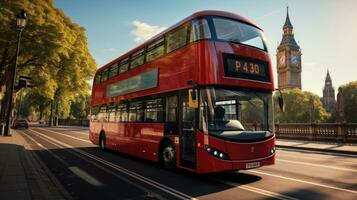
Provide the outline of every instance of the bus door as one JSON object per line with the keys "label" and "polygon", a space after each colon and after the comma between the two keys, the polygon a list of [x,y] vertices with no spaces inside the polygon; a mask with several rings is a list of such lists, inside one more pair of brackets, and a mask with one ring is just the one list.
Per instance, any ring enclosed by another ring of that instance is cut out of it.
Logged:
{"label": "bus door", "polygon": [[196,166],[196,126],[195,128],[196,120],[196,108],[190,107],[189,102],[189,94],[188,90],[181,91],[180,100],[180,115],[179,122],[180,132],[180,162],[182,166],[194,169]]}

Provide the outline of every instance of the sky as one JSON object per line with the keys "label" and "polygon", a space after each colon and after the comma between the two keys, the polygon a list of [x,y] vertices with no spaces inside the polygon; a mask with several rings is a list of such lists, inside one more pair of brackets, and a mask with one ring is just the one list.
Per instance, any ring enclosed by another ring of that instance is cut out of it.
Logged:
{"label": "sky", "polygon": [[76,23],[85,28],[88,39],[89,49],[99,67],[132,49],[159,32],[173,25],[184,18],[198,11],[205,10],[219,10],[237,13],[254,21],[264,30],[267,40],[268,49],[272,59],[276,84],[276,49],[282,37],[282,29],[286,16],[286,6],[289,5],[289,16],[294,29],[295,38],[301,48],[302,54],[302,89],[322,96],[322,92],[327,70],[329,69],[333,84],[337,92],[338,87],[351,81],[357,80],[357,62],[353,59],[357,59],[357,11],[357,0],[268,0],[176,0],[153,0],[149,1],[129,0],[103,0],[99,1],[91,0],[55,0],[55,5]]}

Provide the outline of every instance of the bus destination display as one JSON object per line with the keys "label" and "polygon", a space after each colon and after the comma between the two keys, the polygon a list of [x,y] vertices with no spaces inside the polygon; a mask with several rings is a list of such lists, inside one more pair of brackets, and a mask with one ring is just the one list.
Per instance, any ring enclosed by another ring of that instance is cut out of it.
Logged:
{"label": "bus destination display", "polygon": [[262,61],[250,58],[242,57],[228,54],[224,54],[223,56],[224,62],[224,68],[225,76],[228,77],[232,77],[257,80],[269,82],[270,78],[268,72],[268,64]]}

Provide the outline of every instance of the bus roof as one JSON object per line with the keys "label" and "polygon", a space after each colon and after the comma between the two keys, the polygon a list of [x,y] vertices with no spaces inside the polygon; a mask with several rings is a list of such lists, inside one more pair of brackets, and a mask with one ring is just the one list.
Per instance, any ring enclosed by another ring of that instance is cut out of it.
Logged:
{"label": "bus roof", "polygon": [[158,39],[167,33],[181,26],[181,25],[194,19],[206,16],[218,16],[236,19],[243,22],[253,26],[259,29],[261,29],[261,28],[257,26],[254,22],[238,14],[224,11],[212,10],[204,10],[206,11],[201,11],[194,13],[170,27],[159,33],[133,49],[108,63],[104,65],[97,70],[97,73],[102,71],[109,67],[115,63],[128,56],[129,56],[137,51],[142,48],[143,48],[152,42]]}

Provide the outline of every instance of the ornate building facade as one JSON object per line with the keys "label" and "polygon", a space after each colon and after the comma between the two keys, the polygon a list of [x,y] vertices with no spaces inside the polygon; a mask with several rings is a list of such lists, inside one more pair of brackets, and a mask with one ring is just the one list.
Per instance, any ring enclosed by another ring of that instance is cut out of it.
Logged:
{"label": "ornate building facade", "polygon": [[335,97],[335,90],[332,84],[332,81],[328,70],[327,73],[325,80],[325,84],[323,90],[323,95],[322,100],[323,106],[325,109],[325,110],[329,112],[333,111],[336,102]]}
{"label": "ornate building facade", "polygon": [[288,7],[287,12],[285,23],[283,27],[283,36],[281,41],[278,47],[276,56],[277,60],[278,84],[278,89],[290,89],[297,88],[301,89],[301,73],[302,69],[301,64],[301,50],[299,46],[295,40],[293,32],[293,27],[290,21]]}

